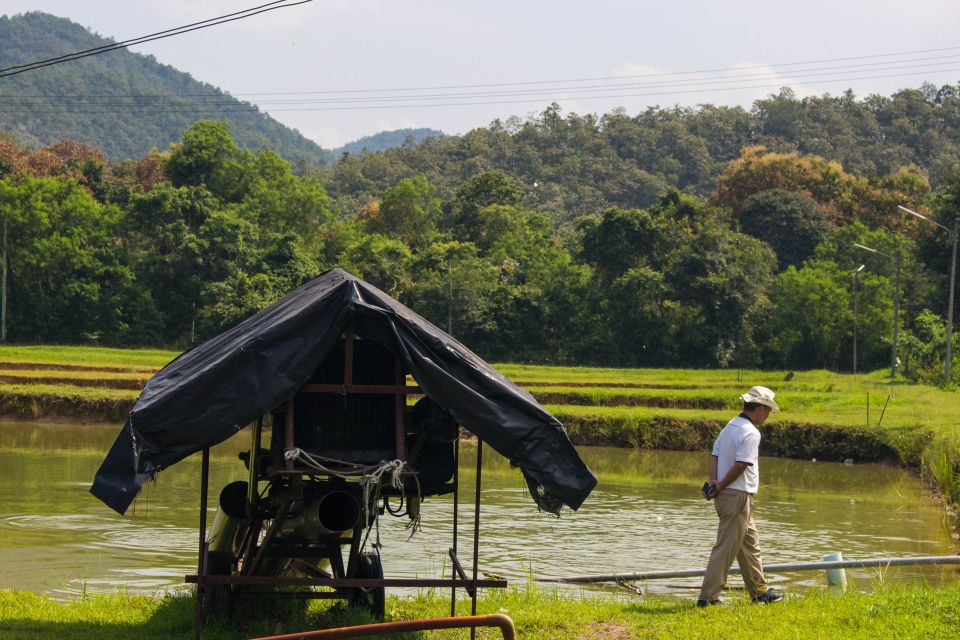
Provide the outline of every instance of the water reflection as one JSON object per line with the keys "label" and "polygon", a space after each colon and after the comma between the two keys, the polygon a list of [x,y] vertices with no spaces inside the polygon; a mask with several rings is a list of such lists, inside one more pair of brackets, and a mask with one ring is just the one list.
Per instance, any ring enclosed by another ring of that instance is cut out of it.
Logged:
{"label": "water reflection", "polygon": [[[90,480],[119,429],[115,426],[0,423],[0,587],[41,592],[63,597],[91,591],[113,591],[120,587],[135,591],[183,588],[183,575],[195,572],[199,490],[199,456],[194,456],[165,471],[144,490],[126,517],[118,517],[88,493]],[[696,492],[705,474],[706,455],[675,452],[639,452],[606,448],[583,448],[583,455],[602,482],[579,511],[557,518],[537,511],[517,470],[487,448],[484,457],[480,566],[485,571],[523,581],[525,576],[612,573],[703,567],[712,545],[716,522],[713,510]],[[940,513],[918,480],[901,470],[877,465],[850,465],[762,458],[757,518],[767,562],[816,561],[829,551],[842,551],[846,558],[949,554],[953,551]],[[447,497],[429,499],[423,506],[423,529],[410,540],[405,519],[383,517],[379,533],[386,574],[391,577],[438,577],[450,571],[446,555],[452,536],[452,501]],[[847,571],[857,588],[868,588],[877,580],[940,583],[960,580],[956,568],[921,568]],[[223,485],[246,474],[236,456],[248,443],[242,434],[212,451],[211,496]],[[470,557],[475,447],[462,446],[460,556]],[[823,584],[822,571],[771,576],[771,581],[798,585]],[[698,578],[648,583],[653,592],[696,588]]]}

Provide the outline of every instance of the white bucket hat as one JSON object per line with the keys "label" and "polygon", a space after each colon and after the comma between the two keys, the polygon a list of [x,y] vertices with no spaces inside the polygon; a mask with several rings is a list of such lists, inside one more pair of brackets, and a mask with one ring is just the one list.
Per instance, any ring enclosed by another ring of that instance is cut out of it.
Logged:
{"label": "white bucket hat", "polygon": [[754,386],[746,393],[740,396],[745,403],[754,403],[770,407],[772,411],[776,412],[780,411],[779,407],[775,401],[775,393],[769,388],[761,386]]}

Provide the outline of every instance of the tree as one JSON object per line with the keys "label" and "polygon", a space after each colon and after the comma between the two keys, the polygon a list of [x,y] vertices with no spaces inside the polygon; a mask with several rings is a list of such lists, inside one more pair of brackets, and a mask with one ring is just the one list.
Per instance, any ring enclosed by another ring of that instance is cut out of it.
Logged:
{"label": "tree", "polygon": [[809,196],[804,193],[773,189],[750,196],[736,213],[741,231],[769,244],[776,252],[780,271],[789,266],[798,266],[811,255],[818,244],[826,237],[833,225],[830,216]]}
{"label": "tree", "polygon": [[367,222],[367,229],[373,233],[380,233],[400,240],[408,245],[428,243],[436,228],[436,224],[440,214],[440,201],[436,196],[436,189],[424,176],[417,176],[410,179],[403,179],[384,193],[376,215],[372,215]]}
{"label": "tree", "polygon": [[180,144],[175,145],[164,166],[164,173],[175,187],[204,185],[215,197],[227,202],[239,202],[248,191],[255,172],[253,155],[239,148],[234,141],[228,123],[200,120],[193,125],[185,132]]}
{"label": "tree", "polygon": [[472,335],[497,329],[491,313],[492,298],[499,282],[499,271],[497,266],[481,258],[475,245],[457,241],[434,242],[416,253],[411,269],[415,276],[412,289],[407,295],[410,306],[452,335]]}
{"label": "tree", "polygon": [[609,208],[598,218],[583,218],[578,223],[578,229],[582,235],[579,257],[594,267],[602,285],[609,284],[638,264],[651,264],[656,268],[661,268],[663,257],[677,242],[671,238],[671,226],[668,220],[662,216],[655,216],[644,210],[624,210],[617,208]]}
{"label": "tree", "polygon": [[478,173],[458,187],[448,208],[446,227],[455,229],[458,236],[473,240],[477,233],[477,216],[483,208],[493,205],[502,205],[514,208],[522,203],[523,192],[517,183],[501,171],[495,170]]}

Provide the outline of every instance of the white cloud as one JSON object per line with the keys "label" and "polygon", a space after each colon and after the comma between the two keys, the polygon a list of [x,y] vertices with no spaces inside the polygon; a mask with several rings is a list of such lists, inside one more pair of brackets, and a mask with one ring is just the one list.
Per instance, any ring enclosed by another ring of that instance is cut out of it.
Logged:
{"label": "white cloud", "polygon": [[373,127],[374,132],[387,131],[409,128],[415,128],[418,126],[416,122],[413,118],[401,118],[397,119],[392,119],[388,120],[384,119],[379,119],[373,122]]}
{"label": "white cloud", "polygon": [[339,128],[330,126],[326,127],[305,127],[301,125],[297,127],[300,133],[307,138],[315,142],[325,149],[332,149],[341,146],[350,140],[345,140],[345,135]]}

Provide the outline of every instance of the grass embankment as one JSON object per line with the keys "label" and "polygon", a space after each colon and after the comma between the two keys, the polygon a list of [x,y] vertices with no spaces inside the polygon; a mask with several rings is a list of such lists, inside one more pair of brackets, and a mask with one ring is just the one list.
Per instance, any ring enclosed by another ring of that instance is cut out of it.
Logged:
{"label": "grass embankment", "polygon": [[[520,589],[488,593],[478,604],[479,613],[505,613],[514,620],[518,637],[527,640],[626,640],[636,638],[717,638],[741,636],[747,629],[751,638],[956,638],[960,622],[960,586],[935,589],[924,587],[880,587],[872,594],[849,593],[841,595],[814,589],[771,606],[752,605],[743,597],[732,599],[727,606],[700,610],[687,600],[660,597],[641,600],[575,599],[557,594]],[[47,640],[115,640],[135,638],[158,640],[192,638],[193,597],[179,595],[152,597],[122,595],[89,597],[67,603],[55,602],[33,594],[0,592],[0,640],[24,639]],[[210,640],[252,637],[373,622],[364,612],[337,604],[314,602],[307,605],[257,599],[248,601],[225,622],[209,622],[204,628],[203,637]],[[387,598],[388,620],[449,616],[449,599],[435,592],[411,598]],[[387,636],[393,638],[463,638],[465,631],[436,632]],[[497,629],[480,629],[479,638],[502,638]],[[467,603],[459,604],[459,615],[470,613]]]}
{"label": "grass embankment", "polygon": [[[706,450],[727,420],[739,407],[738,395],[756,383],[775,388],[783,410],[764,425],[763,454],[829,460],[892,461],[916,470],[940,489],[954,510],[960,502],[960,393],[901,381],[891,384],[885,371],[855,376],[824,371],[784,372],[743,370],[628,369],[499,364],[497,369],[526,387],[564,423],[575,443],[687,450]],[[146,378],[178,355],[175,351],[131,350],[77,347],[0,347],[0,413],[5,416],[120,421],[126,416]]]}

